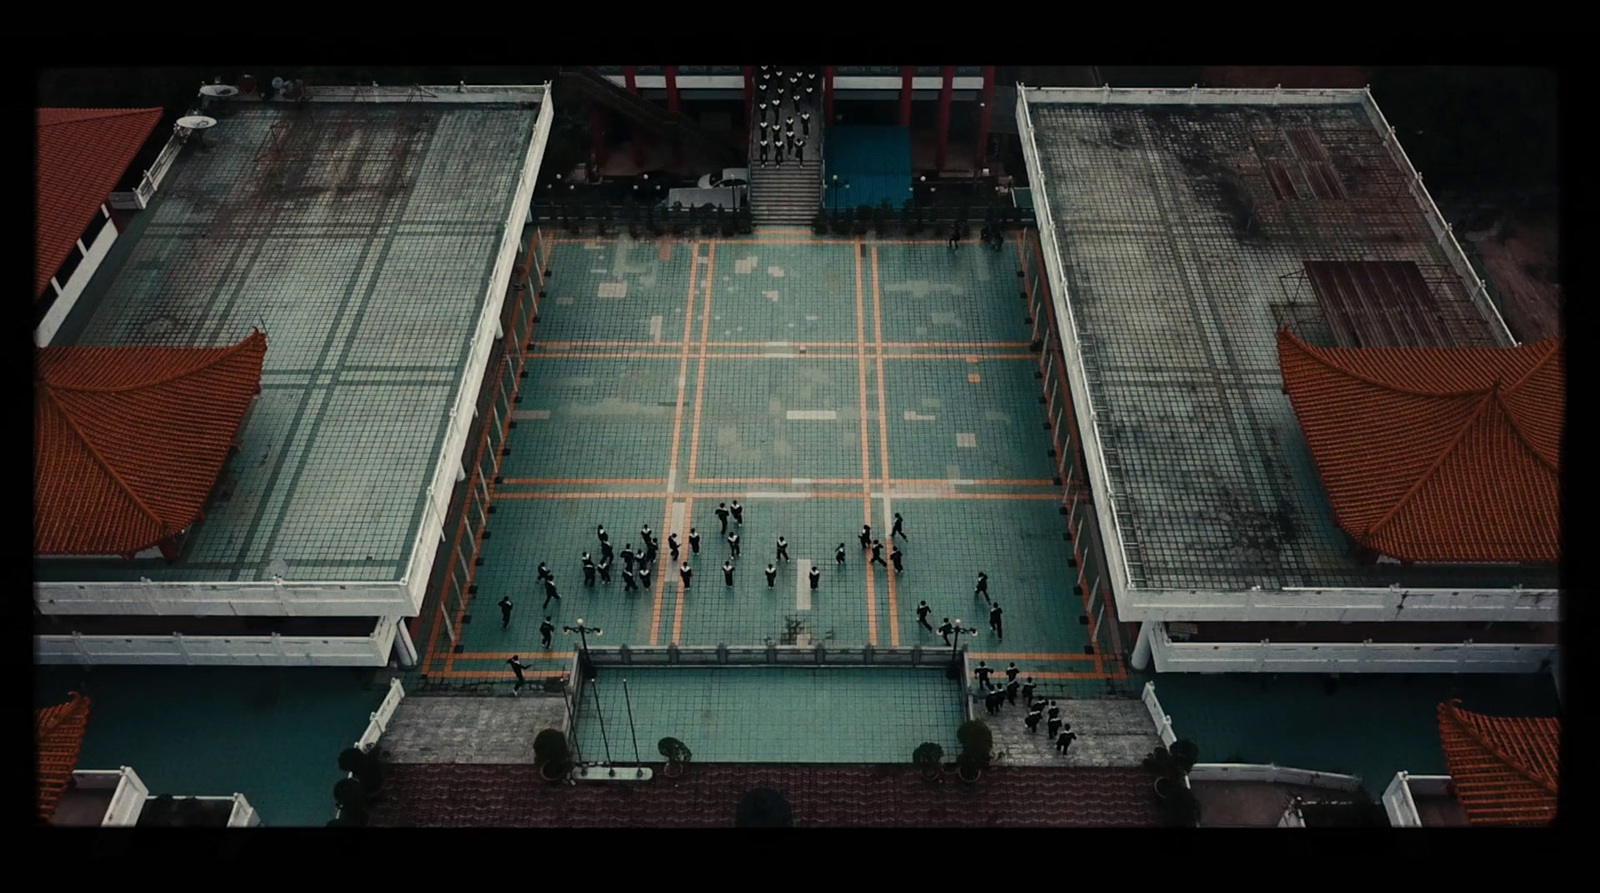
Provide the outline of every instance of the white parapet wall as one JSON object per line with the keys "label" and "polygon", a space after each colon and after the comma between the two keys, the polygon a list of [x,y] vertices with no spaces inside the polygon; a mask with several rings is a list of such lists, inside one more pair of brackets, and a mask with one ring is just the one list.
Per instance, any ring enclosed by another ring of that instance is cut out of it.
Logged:
{"label": "white parapet wall", "polygon": [[42,614],[231,616],[355,616],[414,615],[420,612],[422,587],[407,580],[388,583],[343,583],[335,581],[295,581],[184,583],[143,580],[99,582],[35,582],[35,602]]}
{"label": "white parapet wall", "polygon": [[1228,673],[1232,672],[1379,673],[1527,673],[1541,671],[1554,657],[1556,645],[1534,644],[1427,643],[1423,644],[1375,643],[1173,642],[1163,624],[1151,627],[1152,655],[1157,672]]}
{"label": "white parapet wall", "polygon": [[1239,782],[1251,782],[1265,784],[1290,784],[1346,792],[1362,789],[1363,780],[1358,776],[1279,766],[1272,764],[1215,763],[1196,763],[1189,776],[1192,781]]}
{"label": "white parapet wall", "polygon": [[[59,292],[35,331],[35,344],[40,347],[48,346],[94,274],[101,264],[119,235],[117,227],[107,219],[66,283],[62,284]],[[100,210],[103,215],[110,216],[103,204]]]}
{"label": "white parapet wall", "polygon": [[1451,776],[1417,776],[1401,771],[1396,774],[1384,792],[1381,799],[1392,826],[1399,828],[1415,828],[1423,825],[1415,798],[1419,796],[1450,796]]}
{"label": "white parapet wall", "polygon": [[375,618],[373,633],[362,637],[272,636],[129,636],[35,635],[35,663],[43,664],[118,665],[263,666],[361,666],[382,667],[388,664],[399,620],[395,617]]}

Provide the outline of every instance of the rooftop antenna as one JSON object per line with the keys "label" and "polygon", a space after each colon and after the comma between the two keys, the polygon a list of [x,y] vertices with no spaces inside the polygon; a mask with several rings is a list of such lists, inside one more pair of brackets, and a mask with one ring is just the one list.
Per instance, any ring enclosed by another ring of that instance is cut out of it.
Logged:
{"label": "rooftop antenna", "polygon": [[465,81],[461,80],[458,85],[457,92],[460,93],[464,93],[465,89]]}

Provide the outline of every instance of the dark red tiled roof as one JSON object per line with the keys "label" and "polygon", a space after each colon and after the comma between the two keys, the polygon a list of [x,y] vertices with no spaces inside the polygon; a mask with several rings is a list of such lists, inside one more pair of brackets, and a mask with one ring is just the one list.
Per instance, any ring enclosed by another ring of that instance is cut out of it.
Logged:
{"label": "dark red tiled roof", "polygon": [[36,733],[39,817],[47,822],[53,815],[60,798],[66,790],[76,767],[89,715],[90,699],[73,691],[67,703],[47,708],[36,710]]}
{"label": "dark red tiled roof", "polygon": [[948,773],[940,783],[925,782],[916,768],[887,765],[810,764],[806,765],[694,764],[677,780],[658,775],[649,782],[565,785],[545,782],[534,767],[522,765],[418,764],[389,766],[386,798],[373,807],[373,823],[388,826],[467,827],[732,827],[740,797],[756,787],[770,787],[787,796],[796,827],[1155,827],[1161,825],[1150,774],[1138,768],[1004,768],[989,771],[973,786]]}
{"label": "dark red tiled roof", "polygon": [[1313,348],[1285,330],[1278,335],[1282,377],[1341,527],[1364,546],[1403,560],[1479,562],[1557,562],[1560,554],[1559,476],[1564,405],[1564,347],[1560,337],[1514,348]]}
{"label": "dark red tiled roof", "polygon": [[1545,825],[1555,820],[1559,782],[1560,719],[1545,717],[1493,717],[1461,710],[1458,699],[1438,705],[1438,720],[1447,764],[1457,799],[1471,824],[1492,825]]}
{"label": "dark red tiled roof", "polygon": [[35,553],[43,555],[134,553],[188,527],[200,515],[249,406],[258,391],[267,343],[259,330],[236,345],[220,348],[45,347],[38,350],[35,377]]}
{"label": "dark red tiled roof", "polygon": [[54,109],[36,110],[37,133],[35,302],[42,296],[50,281],[156,126],[162,114],[162,109]]}

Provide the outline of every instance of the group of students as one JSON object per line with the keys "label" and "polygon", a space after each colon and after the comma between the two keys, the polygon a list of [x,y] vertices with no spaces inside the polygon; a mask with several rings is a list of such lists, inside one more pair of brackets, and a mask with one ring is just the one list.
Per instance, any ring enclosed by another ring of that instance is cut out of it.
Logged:
{"label": "group of students", "polygon": [[993,670],[982,660],[974,671],[984,697],[986,712],[991,716],[997,716],[1004,705],[1016,705],[1019,692],[1028,709],[1024,722],[1028,733],[1036,734],[1041,721],[1047,716],[1047,739],[1053,739],[1059,753],[1065,754],[1077,737],[1070,724],[1063,721],[1056,701],[1034,697],[1036,688],[1033,677],[1027,677],[1026,682],[1018,683],[1020,671],[1015,662],[1011,662],[1004,672],[1007,682],[1001,687],[990,681]]}
{"label": "group of students", "polygon": [[[771,66],[762,66],[757,85],[756,109],[759,132],[757,148],[760,166],[766,167],[770,147],[780,168],[786,155],[798,161],[804,161],[804,148],[810,135],[812,101],[817,87],[817,72],[813,70],[802,73],[796,70],[775,69]],[[788,103],[788,115],[783,114],[786,99]],[[773,120],[767,121],[769,110]]]}

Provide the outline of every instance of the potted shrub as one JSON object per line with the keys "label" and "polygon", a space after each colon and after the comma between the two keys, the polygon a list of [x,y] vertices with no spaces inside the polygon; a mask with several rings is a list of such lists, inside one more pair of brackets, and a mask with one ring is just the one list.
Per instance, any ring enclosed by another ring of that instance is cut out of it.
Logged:
{"label": "potted shrub", "polygon": [[819,208],[814,219],[813,226],[815,235],[824,236],[828,234],[829,228],[829,221],[826,209]]}
{"label": "potted shrub", "polygon": [[856,235],[865,235],[870,225],[873,215],[873,210],[871,206],[863,204],[856,209],[853,232]]}
{"label": "potted shrub", "polygon": [[957,761],[958,773],[962,780],[970,783],[977,781],[988,767],[992,748],[992,733],[987,724],[980,720],[970,720],[965,722],[958,728],[957,737],[962,747],[962,751]]}
{"label": "potted shrub", "polygon": [[848,235],[851,229],[850,212],[847,207],[845,210],[841,211],[836,210],[832,216],[832,230],[834,235]]}
{"label": "potted shrub", "polygon": [[535,763],[545,780],[554,782],[563,779],[572,769],[567,739],[562,731],[547,728],[537,734],[534,741]]}
{"label": "potted shrub", "polygon": [[944,752],[939,744],[932,742],[924,742],[915,749],[912,756],[912,761],[922,772],[924,778],[931,781],[936,780],[942,776]]}
{"label": "potted shrub", "polygon": [[356,747],[350,747],[339,753],[338,764],[340,769],[353,774],[361,784],[368,799],[373,799],[382,793],[384,771],[381,762],[375,753]]}
{"label": "potted shrub", "polygon": [[1160,800],[1162,813],[1168,824],[1177,827],[1193,827],[1199,822],[1199,804],[1187,782],[1188,774],[1197,761],[1199,753],[1198,746],[1192,741],[1181,739],[1174,742],[1170,747],[1158,746],[1141,762],[1144,768],[1155,773],[1154,790]]}
{"label": "potted shrub", "polygon": [[884,198],[880,202],[875,212],[875,233],[880,237],[888,236],[893,220],[893,206],[888,198]]}
{"label": "potted shrub", "polygon": [[684,743],[674,737],[663,737],[658,743],[658,751],[667,761],[663,774],[671,778],[679,777],[683,772],[685,767],[692,759],[692,752]]}
{"label": "potted shrub", "polygon": [[671,206],[669,217],[671,221],[671,231],[673,235],[683,235],[686,224],[686,213],[683,205],[681,201],[674,201]]}

